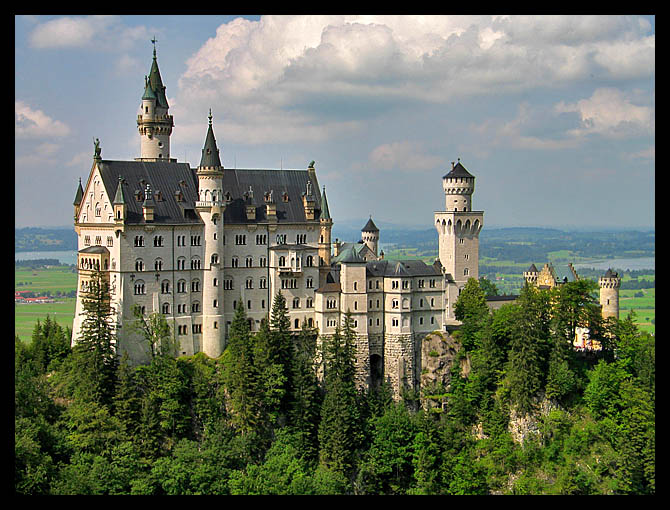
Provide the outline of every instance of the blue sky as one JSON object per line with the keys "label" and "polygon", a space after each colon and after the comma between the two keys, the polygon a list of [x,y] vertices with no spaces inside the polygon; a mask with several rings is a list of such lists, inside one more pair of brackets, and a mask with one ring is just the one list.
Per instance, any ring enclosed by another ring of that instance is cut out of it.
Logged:
{"label": "blue sky", "polygon": [[103,158],[124,160],[140,156],[136,117],[152,57],[152,39],[155,35],[158,60],[175,124],[171,141],[172,157],[198,165],[210,107],[225,168],[304,168],[314,159],[321,184],[325,185],[334,222],[363,225],[370,214],[378,225],[391,224],[430,228],[434,211],[445,208],[441,178],[458,158],[477,179],[473,207],[485,211],[485,226],[518,226],[655,228],[655,21],[653,16],[480,16],[29,16],[15,17],[15,226],[71,226],[74,196],[79,177],[85,182],[92,164],[93,138],[100,138]]}

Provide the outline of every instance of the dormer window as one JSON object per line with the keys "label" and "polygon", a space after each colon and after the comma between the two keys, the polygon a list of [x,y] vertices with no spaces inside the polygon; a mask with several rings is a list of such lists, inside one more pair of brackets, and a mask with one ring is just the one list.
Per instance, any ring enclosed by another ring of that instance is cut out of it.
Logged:
{"label": "dormer window", "polygon": [[283,192],[282,196],[283,202],[289,202],[289,197],[288,193],[284,192]]}

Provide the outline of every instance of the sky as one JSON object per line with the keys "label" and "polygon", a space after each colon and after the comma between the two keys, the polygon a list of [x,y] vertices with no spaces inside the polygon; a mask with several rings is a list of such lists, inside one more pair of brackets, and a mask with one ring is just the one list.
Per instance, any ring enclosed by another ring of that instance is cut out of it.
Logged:
{"label": "sky", "polygon": [[363,226],[371,215],[376,224],[430,229],[434,212],[445,208],[442,178],[458,159],[476,178],[473,209],[484,211],[484,227],[539,226],[582,229],[595,228],[655,229],[655,18],[651,16],[521,16],[450,16],[294,15],[62,16],[16,15],[15,20],[15,227],[73,225],[73,202],[79,179],[86,183],[92,164],[94,138],[99,138],[103,159],[131,160],[139,156],[140,142],[136,120],[151,62],[154,36],[159,66],[175,125],[171,137],[171,157],[197,167],[206,135],[209,109],[223,165],[227,168],[304,169],[314,160],[320,184],[325,186],[334,223]]}

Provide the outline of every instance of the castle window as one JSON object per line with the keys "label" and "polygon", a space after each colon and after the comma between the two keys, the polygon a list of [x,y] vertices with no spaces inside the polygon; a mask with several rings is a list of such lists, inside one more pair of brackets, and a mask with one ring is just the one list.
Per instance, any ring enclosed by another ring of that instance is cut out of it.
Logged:
{"label": "castle window", "polygon": [[267,287],[267,281],[266,277],[261,277],[259,280],[259,288],[262,289],[266,289]]}
{"label": "castle window", "polygon": [[191,261],[191,269],[193,270],[197,270],[201,268],[201,262],[199,258],[197,257],[193,257]]}
{"label": "castle window", "polygon": [[192,303],[191,308],[191,312],[194,313],[199,312],[200,310],[200,303],[197,301],[196,301]]}
{"label": "castle window", "polygon": [[311,277],[307,277],[309,278],[306,278],[306,288],[313,288],[313,279]]}
{"label": "castle window", "polygon": [[279,265],[280,267],[284,267],[286,264],[286,260],[285,256],[280,256],[279,259]]}
{"label": "castle window", "polygon": [[218,286],[218,278],[213,278],[213,286],[216,287]]}
{"label": "castle window", "polygon": [[217,308],[218,306],[218,301],[219,300],[215,299],[213,301],[213,308]]}
{"label": "castle window", "polygon": [[134,284],[134,294],[137,295],[144,295],[145,293],[145,285],[144,281],[140,280],[136,280]]}
{"label": "castle window", "polygon": [[169,280],[163,280],[161,284],[161,293],[164,294],[169,294],[170,292],[170,284]]}
{"label": "castle window", "polygon": [[224,289],[227,290],[232,290],[233,288],[233,280],[231,279],[228,279],[224,280]]}
{"label": "castle window", "polygon": [[246,289],[253,289],[253,279],[250,277],[246,279],[245,286]]}
{"label": "castle window", "polygon": [[246,245],[246,235],[236,235],[235,238],[235,244],[238,245]]}
{"label": "castle window", "polygon": [[294,329],[299,329],[299,319],[296,318],[294,321]]}
{"label": "castle window", "polygon": [[392,326],[396,327],[400,324],[399,323],[398,319],[394,318],[393,320],[392,318]]}
{"label": "castle window", "polygon": [[154,247],[162,247],[163,245],[163,237],[161,236],[154,236],[154,240],[153,238],[154,243]]}
{"label": "castle window", "polygon": [[107,245],[108,247],[112,247],[113,245],[113,237],[111,236],[107,236]]}
{"label": "castle window", "polygon": [[313,299],[311,298],[306,298],[306,308],[313,308]]}
{"label": "castle window", "polygon": [[142,236],[135,236],[134,241],[134,246],[137,247],[143,247],[144,245],[144,237]]}
{"label": "castle window", "polygon": [[177,282],[177,292],[180,293],[185,293],[186,291],[186,281],[182,279]]}
{"label": "castle window", "polygon": [[162,312],[164,315],[168,315],[170,312],[170,307],[169,303],[164,303],[162,306]]}
{"label": "castle window", "polygon": [[393,309],[397,309],[399,305],[399,301],[397,299],[393,299],[392,302],[392,307]]}
{"label": "castle window", "polygon": [[252,257],[248,256],[250,257],[246,257],[245,264],[247,268],[252,267]]}
{"label": "castle window", "polygon": [[185,263],[186,259],[183,257],[179,257],[177,260],[177,269],[180,270],[185,270]]}
{"label": "castle window", "polygon": [[353,284],[353,290],[356,291],[357,289],[357,282],[354,281]]}
{"label": "castle window", "polygon": [[306,267],[313,267],[314,261],[314,259],[312,255],[308,255],[306,258]]}
{"label": "castle window", "polygon": [[234,256],[231,261],[231,267],[236,268],[237,268],[239,264],[239,260],[238,257]]}
{"label": "castle window", "polygon": [[259,260],[259,267],[266,267],[267,263],[267,258],[265,257],[260,257]]}
{"label": "castle window", "polygon": [[161,271],[162,269],[163,261],[159,258],[155,260],[155,271]]}
{"label": "castle window", "polygon": [[267,235],[265,234],[257,234],[256,237],[256,244],[259,245],[263,245],[267,244]]}
{"label": "castle window", "polygon": [[469,274],[469,270],[468,268],[464,268],[464,274],[463,272],[464,276],[470,275]]}
{"label": "castle window", "polygon": [[101,208],[99,203],[96,203],[95,206],[95,215],[96,217],[100,217],[101,215]]}
{"label": "castle window", "polygon": [[214,253],[211,257],[211,264],[218,264],[218,254]]}
{"label": "castle window", "polygon": [[96,236],[95,241],[96,246],[98,246],[102,245],[102,243],[101,236]]}
{"label": "castle window", "polygon": [[194,279],[191,283],[191,291],[194,292],[199,292],[200,290],[200,282],[198,279]]}
{"label": "castle window", "polygon": [[137,259],[135,263],[135,271],[141,272],[139,271],[144,271],[144,264],[142,259]]}

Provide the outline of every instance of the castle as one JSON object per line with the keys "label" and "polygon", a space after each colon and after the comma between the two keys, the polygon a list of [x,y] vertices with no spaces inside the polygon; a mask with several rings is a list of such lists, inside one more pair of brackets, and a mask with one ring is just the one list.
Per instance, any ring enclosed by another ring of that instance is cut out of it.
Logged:
{"label": "castle", "polygon": [[432,331],[445,332],[460,325],[454,316],[454,304],[469,278],[479,279],[479,234],[483,225],[483,211],[472,210],[475,177],[458,161],[442,179],[446,208],[433,216],[439,242],[439,257],[432,265],[416,260],[391,261],[378,251],[379,231],[371,217],[363,229],[360,243],[331,242],[333,224],[324,187],[320,186],[313,161],[306,169],[288,170],[223,168],[210,109],[200,162],[196,168],[170,157],[170,138],[174,124],[161,77],[154,46],[151,68],[145,82],[137,121],[141,156],[131,161],[103,160],[99,143],[96,139],[92,167],[84,187],[80,180],[74,202],[74,224],[78,239],[78,290],[72,342],[78,340],[82,319],[82,299],[94,270],[100,269],[108,282],[117,331],[117,353],[126,352],[136,364],[149,360],[148,347],[129,326],[135,321],[133,310],[137,305],[143,313],[161,312],[169,322],[181,356],[202,352],[211,357],[219,357],[226,347],[229,330],[238,303],[243,303],[252,333],[267,318],[275,295],[280,291],[286,299],[292,330],[299,330],[303,322],[317,329],[321,338],[332,335],[345,314],[350,311],[357,339],[357,366],[359,385],[374,385],[384,380],[389,381],[397,397],[405,388],[417,388],[421,370],[421,340]]}

